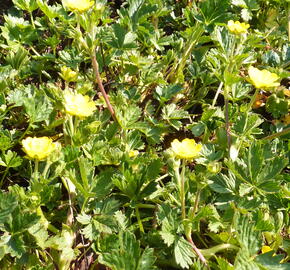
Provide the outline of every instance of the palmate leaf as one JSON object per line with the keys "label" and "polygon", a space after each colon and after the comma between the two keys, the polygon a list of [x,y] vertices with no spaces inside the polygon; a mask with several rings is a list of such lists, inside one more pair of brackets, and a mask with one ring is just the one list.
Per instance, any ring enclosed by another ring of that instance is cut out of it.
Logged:
{"label": "palmate leaf", "polygon": [[134,33],[130,32],[127,31],[127,29],[119,24],[115,24],[112,26],[114,35],[112,35],[112,40],[109,42],[108,42],[111,47],[114,48],[122,50],[131,49],[136,48],[137,46],[135,41],[136,37],[136,36]]}
{"label": "palmate leaf", "polygon": [[5,167],[14,168],[20,166],[22,162],[22,158],[18,156],[17,157],[17,153],[10,150],[8,150],[6,154],[5,152],[0,159],[0,165]]}
{"label": "palmate leaf", "polygon": [[236,176],[236,178],[244,182],[243,190],[240,190],[240,194],[244,194],[254,189],[258,189],[262,193],[270,192],[271,193],[278,192],[280,189],[279,184],[280,186],[281,179],[278,177],[282,170],[286,167],[288,163],[288,159],[283,156],[273,152],[272,152],[270,157],[268,152],[267,154],[267,149],[268,145],[263,145],[259,142],[254,142],[250,145],[249,149],[245,150],[244,154],[241,158],[237,158],[236,161],[226,160],[225,162],[228,167],[232,173]]}
{"label": "palmate leaf", "polygon": [[178,109],[176,105],[174,104],[169,104],[162,108],[162,118],[167,122],[173,127],[177,130],[181,129],[182,123],[180,120],[188,118],[189,116],[188,112],[182,109]]}
{"label": "palmate leaf", "polygon": [[203,1],[200,5],[200,9],[198,14],[196,14],[195,18],[200,21],[204,22],[207,25],[218,22],[223,22],[227,21],[228,15],[227,10],[229,6],[229,1],[227,0],[210,0],[206,1]]}
{"label": "palmate leaf", "polygon": [[122,128],[127,129],[132,128],[135,123],[137,122],[141,115],[141,110],[138,106],[131,104],[129,105],[131,106],[115,107],[115,109],[116,117],[118,121],[118,122]]}
{"label": "palmate leaf", "polygon": [[229,175],[229,177],[223,174],[219,174],[212,177],[210,179],[209,187],[213,190],[218,193],[230,193],[234,194],[238,187],[238,181],[234,175],[230,172]]}
{"label": "palmate leaf", "polygon": [[175,95],[182,90],[183,90],[183,87],[181,85],[177,84],[172,84],[174,85],[161,86],[157,86],[155,91],[153,95],[154,95],[154,99],[155,98],[162,104],[163,104],[169,100]]}
{"label": "palmate leaf", "polygon": [[114,246],[108,253],[102,253],[99,257],[99,262],[109,267],[113,270],[151,270],[155,269],[154,264],[156,259],[153,253],[153,249],[147,248],[142,252],[140,245],[133,234],[129,232],[120,232],[119,236],[118,247]]}

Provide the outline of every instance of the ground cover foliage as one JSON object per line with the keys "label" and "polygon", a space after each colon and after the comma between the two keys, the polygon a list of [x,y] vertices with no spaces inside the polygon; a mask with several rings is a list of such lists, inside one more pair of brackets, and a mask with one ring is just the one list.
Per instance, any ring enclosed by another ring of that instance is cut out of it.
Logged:
{"label": "ground cover foliage", "polygon": [[0,7],[0,188],[0,269],[60,270],[73,269],[149,270],[154,269],[218,269],[223,270],[290,269],[289,208],[289,128],[289,78],[290,56],[288,20],[290,12],[290,2],[283,0],[223,0],[179,1],[167,0],[89,1],[1,0]]}

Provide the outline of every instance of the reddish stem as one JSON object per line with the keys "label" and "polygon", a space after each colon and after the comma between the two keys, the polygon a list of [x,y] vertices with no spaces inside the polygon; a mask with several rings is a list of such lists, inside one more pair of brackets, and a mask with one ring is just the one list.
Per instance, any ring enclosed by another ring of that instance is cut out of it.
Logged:
{"label": "reddish stem", "polygon": [[188,242],[190,243],[194,251],[199,258],[204,264],[206,266],[208,266],[207,262],[203,255],[196,246],[193,241],[191,237],[189,237],[191,236],[187,237]]}
{"label": "reddish stem", "polygon": [[100,76],[98,62],[97,63],[95,52],[93,52],[91,57],[93,68],[96,78],[95,84],[96,82],[104,98],[108,108],[114,120],[116,120],[115,113],[113,108],[109,100],[109,98],[103,86],[102,81]]}

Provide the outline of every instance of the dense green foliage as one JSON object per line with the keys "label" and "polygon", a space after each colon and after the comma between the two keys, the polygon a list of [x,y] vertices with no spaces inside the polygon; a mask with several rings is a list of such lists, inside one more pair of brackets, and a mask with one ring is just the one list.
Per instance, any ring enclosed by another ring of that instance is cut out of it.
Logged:
{"label": "dense green foliage", "polygon": [[[117,1],[96,0],[85,11],[79,12],[58,1],[34,0],[13,0],[4,4],[0,17],[0,269],[54,270],[81,269],[142,270],[198,269],[243,270],[290,269],[289,172],[290,144],[289,140],[290,52],[290,0],[139,0]],[[170,145],[175,138],[181,141],[186,138],[194,139],[202,148],[197,157],[187,159],[175,154]],[[279,86],[259,88],[247,74],[250,66],[277,74]],[[28,137],[50,137],[47,149],[42,144],[32,151],[24,142]],[[232,33],[227,25],[229,20],[249,23],[249,28],[242,34]],[[76,93],[77,105],[67,93]]]}

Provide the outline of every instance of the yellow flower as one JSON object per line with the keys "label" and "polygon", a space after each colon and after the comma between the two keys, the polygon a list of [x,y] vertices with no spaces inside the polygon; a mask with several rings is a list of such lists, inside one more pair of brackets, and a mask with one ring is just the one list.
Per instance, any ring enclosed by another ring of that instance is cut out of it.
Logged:
{"label": "yellow flower", "polygon": [[89,96],[84,96],[80,94],[76,93],[72,93],[68,91],[66,91],[64,95],[64,104],[66,113],[83,118],[83,117],[91,116],[96,108],[94,101],[90,101],[90,100]]}
{"label": "yellow flower", "polygon": [[61,66],[61,71],[60,76],[65,80],[69,82],[71,82],[76,81],[78,76],[77,72],[73,71],[71,68],[64,66],[62,68]]}
{"label": "yellow flower", "polygon": [[186,138],[181,142],[177,139],[174,140],[171,144],[172,149],[176,157],[182,159],[189,159],[196,158],[201,150],[202,146],[201,144],[196,144],[195,140]]}
{"label": "yellow flower", "polygon": [[250,79],[251,83],[257,88],[269,88],[278,86],[281,84],[280,83],[276,81],[280,79],[279,78],[277,74],[269,72],[268,70],[260,70],[254,67],[250,66],[248,72]]}
{"label": "yellow flower", "polygon": [[132,157],[136,157],[139,153],[139,151],[137,150],[131,150],[130,149],[129,154],[130,159]]}
{"label": "yellow flower", "polygon": [[269,246],[262,246],[262,249],[261,250],[263,254],[268,252],[272,251],[272,248]]}
{"label": "yellow flower", "polygon": [[63,5],[68,9],[71,11],[76,12],[83,12],[89,9],[94,5],[94,1],[86,0],[62,0]]}
{"label": "yellow flower", "polygon": [[54,143],[51,138],[45,137],[38,137],[40,138],[34,137],[27,137],[26,139],[22,140],[23,149],[24,151],[30,158],[38,160],[43,160],[47,158],[58,146],[57,143]]}
{"label": "yellow flower", "polygon": [[247,29],[251,26],[249,24],[243,23],[238,22],[240,21],[236,21],[234,22],[233,20],[229,20],[227,25],[230,32],[234,33],[235,34],[240,34],[247,33]]}

